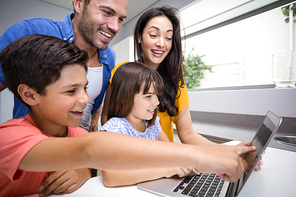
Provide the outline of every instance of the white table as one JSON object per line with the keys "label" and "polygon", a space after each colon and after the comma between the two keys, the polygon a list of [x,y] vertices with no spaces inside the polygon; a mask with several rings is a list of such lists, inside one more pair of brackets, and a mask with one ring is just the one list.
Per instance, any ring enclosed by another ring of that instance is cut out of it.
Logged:
{"label": "white table", "polygon": [[[239,196],[240,197],[296,197],[296,153],[268,147],[265,152],[263,156],[263,161],[264,163],[260,171],[254,171],[246,183]],[[90,179],[83,186],[72,194],[62,195],[60,196],[67,197],[79,197],[83,196],[85,197],[98,196],[107,197],[120,196],[155,197],[155,195],[138,189],[134,186],[115,188],[108,188],[104,187],[101,176]]]}
{"label": "white table", "polygon": [[[260,171],[254,171],[246,183],[239,196],[240,197],[296,197],[296,153],[268,147],[265,152],[263,156],[263,161],[264,163]],[[134,196],[139,197],[156,197],[156,195],[140,190],[135,186],[122,187],[118,188],[108,188],[104,187],[101,176],[89,179],[81,188],[76,191],[70,194],[58,195],[56,196],[69,197],[90,197],[94,196],[99,197],[127,196],[132,197]],[[30,197],[38,197],[38,195],[30,195]]]}

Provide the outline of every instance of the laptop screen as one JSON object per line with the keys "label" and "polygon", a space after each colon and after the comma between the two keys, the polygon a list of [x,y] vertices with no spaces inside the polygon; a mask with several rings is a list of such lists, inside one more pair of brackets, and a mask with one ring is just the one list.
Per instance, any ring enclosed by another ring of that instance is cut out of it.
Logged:
{"label": "laptop screen", "polygon": [[[253,139],[251,145],[253,142],[256,148],[256,153],[255,158],[252,159],[253,162],[252,167],[249,172],[252,172],[256,166],[258,161],[259,161],[259,157],[265,149],[272,137],[274,135],[278,128],[280,124],[282,119],[270,111],[268,111],[266,116],[265,117],[258,130]],[[242,180],[243,181],[239,186],[237,194],[238,194],[240,190],[248,179],[249,175],[247,172]]]}

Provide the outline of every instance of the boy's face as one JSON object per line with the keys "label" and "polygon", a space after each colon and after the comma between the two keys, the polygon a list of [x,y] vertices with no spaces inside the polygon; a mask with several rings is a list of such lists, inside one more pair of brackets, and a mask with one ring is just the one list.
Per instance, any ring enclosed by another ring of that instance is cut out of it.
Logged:
{"label": "boy's face", "polygon": [[[46,132],[50,128],[54,128],[57,126],[65,126],[78,127],[81,122],[83,113],[83,109],[85,109],[86,105],[89,101],[88,95],[86,91],[87,81],[85,69],[81,65],[77,65],[73,64],[75,65],[70,65],[63,68],[60,78],[54,83],[46,87],[46,95],[37,95],[38,99],[38,105],[32,109],[33,115],[36,114],[38,115],[38,122],[36,124],[39,128]],[[43,126],[47,128],[42,128]]]}

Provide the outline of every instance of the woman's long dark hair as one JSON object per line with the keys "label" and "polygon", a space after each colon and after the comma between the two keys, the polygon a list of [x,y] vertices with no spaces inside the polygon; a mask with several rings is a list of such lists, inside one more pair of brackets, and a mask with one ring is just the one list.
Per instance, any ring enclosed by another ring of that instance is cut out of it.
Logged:
{"label": "woman's long dark hair", "polygon": [[183,70],[183,60],[181,39],[180,28],[180,22],[177,14],[178,10],[174,8],[168,6],[159,7],[153,8],[145,12],[138,20],[134,30],[134,55],[136,60],[137,58],[139,62],[144,62],[142,55],[141,43],[138,42],[139,36],[143,37],[143,30],[147,24],[149,20],[155,17],[160,16],[166,16],[171,22],[173,26],[173,32],[172,47],[169,53],[165,58],[160,64],[157,69],[158,73],[162,76],[164,84],[164,94],[160,98],[159,112],[163,112],[167,111],[170,116],[177,116],[178,109],[175,103],[179,88],[184,85]]}

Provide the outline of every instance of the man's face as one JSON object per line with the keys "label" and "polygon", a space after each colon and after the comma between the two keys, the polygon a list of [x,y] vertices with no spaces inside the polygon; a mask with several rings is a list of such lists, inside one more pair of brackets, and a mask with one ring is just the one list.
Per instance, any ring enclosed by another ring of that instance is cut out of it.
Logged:
{"label": "man's face", "polygon": [[127,7],[127,0],[90,0],[89,4],[84,6],[82,11],[80,14],[78,24],[78,30],[84,41],[94,46],[100,50],[105,50],[110,42],[116,34],[120,31],[123,21],[126,17]]}

